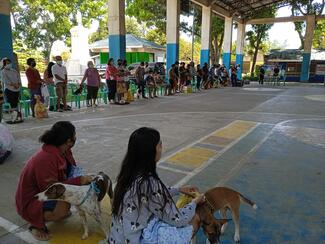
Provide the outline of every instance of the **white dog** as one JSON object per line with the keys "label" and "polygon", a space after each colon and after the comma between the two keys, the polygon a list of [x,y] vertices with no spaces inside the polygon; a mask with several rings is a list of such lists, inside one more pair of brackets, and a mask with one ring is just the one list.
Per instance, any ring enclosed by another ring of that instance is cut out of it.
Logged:
{"label": "white dog", "polygon": [[100,203],[104,197],[107,192],[111,202],[113,197],[112,183],[110,179],[107,175],[102,172],[100,172],[93,180],[90,185],[84,185],[80,186],[64,184],[60,183],[54,183],[44,191],[36,195],[40,201],[54,200],[58,200],[65,201],[76,207],[83,222],[84,232],[81,239],[87,239],[89,235],[88,225],[87,224],[86,213],[94,217],[94,218],[100,225],[106,237],[107,233],[109,233],[110,223],[107,223],[103,218]]}

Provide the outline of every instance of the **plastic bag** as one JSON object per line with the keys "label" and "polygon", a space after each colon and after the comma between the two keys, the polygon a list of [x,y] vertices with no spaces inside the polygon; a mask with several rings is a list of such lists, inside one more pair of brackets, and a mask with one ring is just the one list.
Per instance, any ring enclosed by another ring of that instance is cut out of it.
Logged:
{"label": "plastic bag", "polygon": [[50,96],[47,85],[46,84],[42,84],[41,89],[41,93],[42,97],[46,100],[47,97],[51,97]]}
{"label": "plastic bag", "polygon": [[14,139],[8,128],[3,124],[0,123],[0,157],[4,156],[9,150],[10,153],[13,149],[14,145]]}

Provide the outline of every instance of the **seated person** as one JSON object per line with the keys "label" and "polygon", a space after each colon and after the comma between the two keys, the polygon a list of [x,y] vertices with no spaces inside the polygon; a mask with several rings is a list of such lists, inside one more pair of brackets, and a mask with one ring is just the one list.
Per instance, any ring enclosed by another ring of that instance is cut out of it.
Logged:
{"label": "seated person", "polygon": [[146,86],[147,86],[149,90],[149,94],[150,98],[152,98],[157,97],[156,92],[157,88],[154,78],[152,69],[151,71],[150,69],[145,79]]}
{"label": "seated person", "polygon": [[44,222],[51,221],[57,221],[70,215],[70,204],[62,201],[49,201],[43,202],[38,200],[35,195],[47,189],[52,184],[58,182],[75,185],[85,185],[90,183],[92,179],[91,175],[81,176],[77,176],[71,171],[77,168],[71,149],[74,146],[76,139],[75,127],[70,122],[64,121],[59,121],[53,125],[51,129],[45,132],[39,139],[43,144],[42,148],[28,160],[20,175],[15,197],[16,203],[16,208],[19,215],[30,224],[29,230],[35,239],[43,241],[51,239],[49,233]]}
{"label": "seated person", "polygon": [[157,87],[163,87],[165,91],[164,94],[166,96],[171,94],[171,85],[168,83],[164,82],[164,81],[161,77],[159,73],[160,72],[154,72],[154,80]]}
{"label": "seated person", "polygon": [[[108,242],[111,243],[141,243],[140,239],[145,243],[163,243],[159,240],[155,242],[147,242],[145,233],[158,228],[149,228],[154,224],[158,224],[173,226],[174,233],[184,237],[186,241],[190,242],[192,236],[194,222],[198,217],[195,213],[197,204],[203,202],[203,195],[200,195],[182,208],[177,209],[172,197],[180,192],[187,193],[198,190],[194,187],[168,188],[162,181],[156,172],[157,163],[160,159],[162,150],[162,143],[160,137],[160,133],[154,129],[144,127],[138,129],[132,133],[129,140],[127,153],[122,163],[121,169],[117,179],[112,207],[112,227]],[[164,235],[164,237],[174,238],[172,243],[179,243],[174,235],[168,236]]]}

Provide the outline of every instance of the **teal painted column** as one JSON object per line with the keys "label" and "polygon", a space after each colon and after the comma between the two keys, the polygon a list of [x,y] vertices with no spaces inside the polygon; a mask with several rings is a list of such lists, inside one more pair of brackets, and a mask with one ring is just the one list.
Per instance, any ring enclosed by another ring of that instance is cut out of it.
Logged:
{"label": "teal painted column", "polygon": [[125,24],[125,1],[115,0],[109,0],[108,2],[109,16],[108,20],[109,36],[109,58],[113,58],[116,64],[118,59],[125,59],[126,57],[126,40],[125,33],[126,35]]}
{"label": "teal painted column", "polygon": [[167,69],[166,70],[167,74],[166,78],[168,75],[168,71],[171,66],[177,61],[179,60],[179,30],[180,8],[180,1],[178,0],[167,0],[167,24],[166,28],[167,34],[167,42],[166,59],[167,63],[166,64]]}
{"label": "teal painted column", "polygon": [[202,16],[201,35],[201,43],[200,62],[201,66],[205,64],[204,63],[210,64],[210,55],[211,35],[211,18],[212,14],[211,11],[211,7],[202,6]]}
{"label": "teal painted column", "polygon": [[233,19],[230,17],[225,17],[225,23],[224,34],[223,53],[223,63],[227,69],[228,70],[230,66],[231,62],[231,53],[232,35],[232,25]]}
{"label": "teal painted column", "polygon": [[308,15],[306,21],[306,30],[304,48],[302,64],[301,68],[300,81],[303,82],[309,82],[310,70],[311,52],[313,39],[314,35],[315,23],[316,23],[314,15]]}
{"label": "teal painted column", "polygon": [[12,37],[12,33],[10,19],[10,1],[8,0],[0,0],[0,59],[4,57],[8,57],[10,59],[14,62],[13,46]]}
{"label": "teal painted column", "polygon": [[237,29],[237,36],[236,55],[236,64],[239,64],[240,66],[237,71],[237,77],[240,79],[242,79],[243,61],[244,55],[244,49],[245,31],[245,24],[239,23],[238,22]]}

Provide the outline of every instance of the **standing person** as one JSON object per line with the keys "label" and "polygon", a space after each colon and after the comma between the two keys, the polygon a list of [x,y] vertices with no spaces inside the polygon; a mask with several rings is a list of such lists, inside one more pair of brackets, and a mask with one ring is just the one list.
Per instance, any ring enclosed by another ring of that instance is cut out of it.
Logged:
{"label": "standing person", "polygon": [[31,103],[32,117],[35,117],[35,110],[34,110],[36,102],[35,96],[37,95],[41,97],[41,101],[44,102],[44,98],[42,97],[41,90],[41,86],[44,81],[41,78],[39,71],[35,68],[36,66],[36,62],[34,58],[28,58],[27,61],[27,65],[29,66],[26,71],[26,75],[28,82],[28,87],[30,91],[31,99]]}
{"label": "standing person", "polygon": [[205,90],[206,88],[207,90],[208,84],[209,68],[207,63],[204,63],[204,65],[202,69],[202,86]]}
{"label": "standing person", "polygon": [[200,90],[201,92],[201,83],[203,75],[202,69],[201,68],[199,63],[197,66],[196,75],[197,73],[197,79],[196,86],[199,92]]}
{"label": "standing person", "polygon": [[186,85],[187,77],[187,71],[185,67],[185,63],[183,62],[180,63],[179,72],[179,85],[178,89],[180,93],[181,92],[183,91],[183,87]]}
{"label": "standing person", "polygon": [[60,56],[56,56],[55,59],[56,60],[56,64],[52,66],[52,72],[54,80],[54,83],[56,87],[57,103],[57,111],[62,112],[64,111],[60,107],[60,103],[62,99],[64,110],[67,111],[67,100],[66,102],[67,94],[67,84],[68,80],[67,75],[67,71],[65,66],[63,66],[62,57]]}
{"label": "standing person", "polygon": [[136,81],[138,86],[138,99],[140,95],[139,95],[141,92],[142,98],[147,99],[149,98],[145,96],[145,67],[144,62],[141,62],[139,66],[137,68],[135,74]]}
{"label": "standing person", "polygon": [[259,77],[259,84],[262,84],[262,86],[264,82],[265,70],[263,66],[262,65],[259,71],[260,72]]}
{"label": "standing person", "polygon": [[232,65],[231,70],[231,82],[233,87],[236,87],[237,85],[237,70],[236,66],[233,67]]}
{"label": "standing person", "polygon": [[177,60],[175,63],[174,72],[176,77],[175,92],[179,92],[178,87],[179,89],[180,79],[179,64],[179,63]]}
{"label": "standing person", "polygon": [[124,95],[127,91],[125,82],[126,70],[123,64],[123,60],[121,59],[119,59],[118,62],[117,71],[118,69],[117,82],[117,93],[118,103],[123,104],[125,104]]}
{"label": "standing person", "polygon": [[153,72],[152,70],[149,70],[147,77],[145,79],[146,86],[148,87],[149,93],[149,97],[152,98],[157,97],[156,92],[157,89],[154,77]]}
{"label": "standing person", "polygon": [[277,64],[273,70],[273,73],[274,85],[276,81],[278,84],[279,78],[279,74],[280,70],[278,66]]}
{"label": "standing person", "polygon": [[171,95],[175,94],[176,90],[177,78],[175,71],[176,67],[175,63],[174,65],[173,63],[168,72],[169,82],[171,92],[170,93]]}
{"label": "standing person", "polygon": [[117,86],[117,79],[118,71],[116,67],[114,65],[114,59],[112,58],[111,57],[108,61],[105,73],[107,86],[108,90],[108,97],[110,104],[114,104],[115,102],[115,98]]}
{"label": "standing person", "polygon": [[195,83],[195,78],[197,74],[196,75],[195,65],[193,61],[191,61],[190,64],[190,72],[192,79],[191,83],[192,82],[194,85]]}
{"label": "standing person", "polygon": [[59,182],[66,184],[77,185],[85,185],[90,183],[93,177],[89,175],[81,176],[73,173],[73,169],[77,167],[71,150],[76,141],[76,134],[74,125],[67,121],[59,121],[54,124],[51,129],[46,131],[38,140],[43,144],[41,149],[30,158],[25,165],[20,175],[18,184],[15,196],[16,208],[19,215],[30,224],[29,229],[34,238],[41,241],[45,241],[50,239],[49,231],[46,227],[45,222],[50,221],[56,221],[64,218],[70,215],[70,204],[66,202],[54,200],[42,202],[37,199],[35,195],[45,190],[54,183]]}
{"label": "standing person", "polygon": [[[112,207],[112,226],[108,242],[111,243],[140,243],[145,236],[143,232],[149,224],[158,224],[164,222],[171,226],[178,227],[174,229],[175,233],[181,233],[186,236],[185,242],[191,240],[193,229],[191,225],[193,219],[196,217],[195,212],[197,204],[203,202],[203,195],[199,196],[183,208],[177,209],[172,197],[180,193],[189,193],[198,189],[194,187],[168,188],[162,181],[158,175],[156,168],[162,152],[162,144],[159,132],[154,129],[144,127],[138,129],[132,133],[129,140],[127,152],[122,163],[121,169],[117,178]],[[176,238],[172,235],[171,238]]]}
{"label": "standing person", "polygon": [[48,85],[54,85],[54,78],[52,72],[52,67],[56,64],[53,62],[49,62],[48,66],[47,67],[44,72],[43,77],[44,82]]}
{"label": "standing person", "polygon": [[12,67],[12,63],[10,59],[7,58],[3,60],[3,67],[4,67],[1,73],[3,85],[4,85],[4,89],[5,99],[10,105],[13,112],[13,120],[17,120],[18,118],[18,105],[21,87],[21,81],[19,73]]}
{"label": "standing person", "polygon": [[96,67],[95,69],[93,62],[91,61],[90,60],[87,64],[88,67],[85,72],[82,80],[80,85],[82,86],[85,80],[87,80],[87,107],[95,106],[95,107],[99,106],[96,104],[97,96],[100,84],[100,76],[98,71]]}

